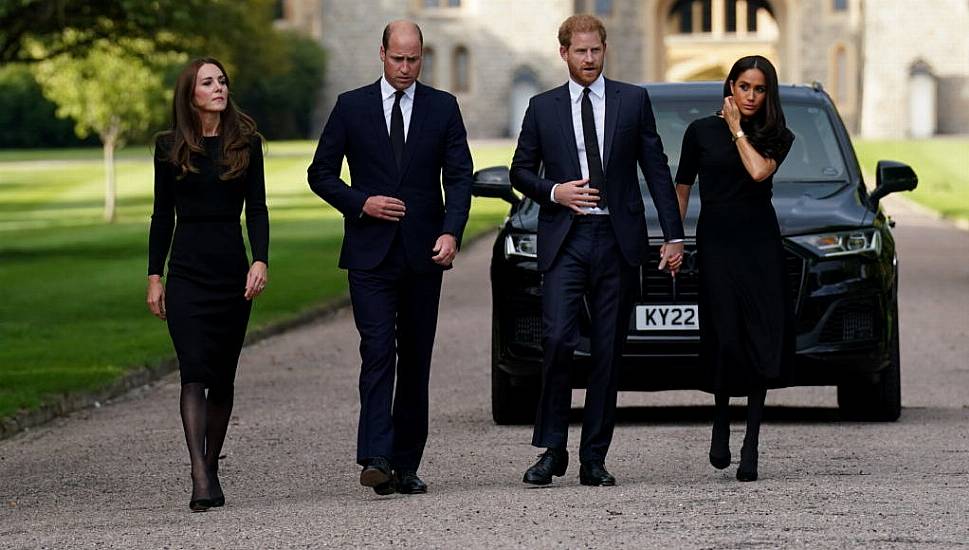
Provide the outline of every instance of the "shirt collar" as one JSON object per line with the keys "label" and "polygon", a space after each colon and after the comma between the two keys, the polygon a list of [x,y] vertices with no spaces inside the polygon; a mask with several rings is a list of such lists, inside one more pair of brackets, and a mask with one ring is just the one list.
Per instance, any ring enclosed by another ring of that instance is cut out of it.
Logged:
{"label": "shirt collar", "polygon": [[[393,98],[396,91],[396,89],[387,81],[386,76],[381,76],[380,82],[382,98],[386,100]],[[406,97],[412,101],[413,101],[416,87],[416,81],[403,91]]]}
{"label": "shirt collar", "polygon": [[[598,99],[604,98],[605,90],[605,80],[603,75],[601,72],[599,76],[589,87],[591,92]],[[571,100],[573,103],[581,101],[584,87],[570,78],[568,82],[569,89]]]}

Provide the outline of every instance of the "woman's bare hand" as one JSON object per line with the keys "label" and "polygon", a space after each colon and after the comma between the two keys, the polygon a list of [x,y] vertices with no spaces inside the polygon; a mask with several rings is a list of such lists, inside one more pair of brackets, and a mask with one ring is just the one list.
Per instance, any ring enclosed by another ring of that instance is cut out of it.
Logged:
{"label": "woman's bare hand", "polygon": [[162,320],[166,320],[165,288],[159,275],[149,275],[148,280],[146,294],[146,300],[148,307],[152,314]]}

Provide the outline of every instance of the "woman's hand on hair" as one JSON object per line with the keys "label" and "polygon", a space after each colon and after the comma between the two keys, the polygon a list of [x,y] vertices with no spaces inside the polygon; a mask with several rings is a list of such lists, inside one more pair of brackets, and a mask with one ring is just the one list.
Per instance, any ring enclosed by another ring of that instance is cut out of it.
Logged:
{"label": "woman's hand on hair", "polygon": [[254,261],[251,266],[247,276],[247,282],[244,296],[246,300],[251,300],[262,293],[268,281],[268,266],[263,261]]}
{"label": "woman's hand on hair", "polygon": [[741,128],[740,124],[741,120],[741,114],[732,96],[726,96],[724,100],[722,111],[722,116],[733,134],[736,134]]}

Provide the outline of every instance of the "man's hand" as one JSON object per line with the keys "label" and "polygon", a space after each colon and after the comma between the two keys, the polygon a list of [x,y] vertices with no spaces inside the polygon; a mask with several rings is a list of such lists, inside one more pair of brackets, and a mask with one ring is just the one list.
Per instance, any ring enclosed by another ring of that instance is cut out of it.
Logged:
{"label": "man's hand", "polygon": [[437,239],[433,251],[437,254],[431,258],[436,264],[447,267],[452,264],[457,252],[457,245],[456,238],[450,234],[443,234]]}
{"label": "man's hand", "polygon": [[684,246],[682,241],[674,243],[664,243],[660,248],[660,261],[658,267],[659,270],[667,269],[674,277],[682,265],[682,259]]}
{"label": "man's hand", "polygon": [[404,215],[406,210],[405,205],[401,200],[391,197],[377,195],[367,198],[363,207],[363,213],[371,217],[388,221],[399,221]]}
{"label": "man's hand", "polygon": [[570,208],[577,213],[584,214],[583,208],[591,208],[597,206],[599,198],[599,190],[588,186],[588,179],[581,179],[558,184],[554,189],[554,198],[557,203]]}

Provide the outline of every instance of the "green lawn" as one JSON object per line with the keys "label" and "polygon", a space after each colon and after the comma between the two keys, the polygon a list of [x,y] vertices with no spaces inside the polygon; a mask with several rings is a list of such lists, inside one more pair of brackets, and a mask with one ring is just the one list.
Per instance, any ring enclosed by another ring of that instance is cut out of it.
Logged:
{"label": "green lawn", "polygon": [[907,163],[915,170],[919,178],[917,190],[903,195],[951,218],[969,219],[969,138],[940,138],[926,140],[911,140],[877,141],[855,140],[855,149],[863,170],[873,176],[868,185],[874,186],[875,167],[878,160],[893,160]]}
{"label": "green lawn", "polygon": [[[99,149],[18,152],[0,151],[0,287],[5,291],[0,310],[0,418],[41,403],[47,396],[97,388],[123,374],[126,369],[155,362],[173,354],[165,325],[149,314],[144,303],[148,219],[151,208],[152,165],[148,147],[130,147],[118,154],[119,221],[111,226],[101,223],[103,172]],[[345,274],[335,267],[342,230],[341,216],[310,192],[304,176],[315,146],[312,142],[269,143],[266,167],[271,226],[270,288],[255,304],[251,329],[293,316],[345,293]],[[508,206],[497,199],[474,199],[468,236],[497,226]],[[482,145],[473,149],[476,167],[510,163],[509,147]]]}

